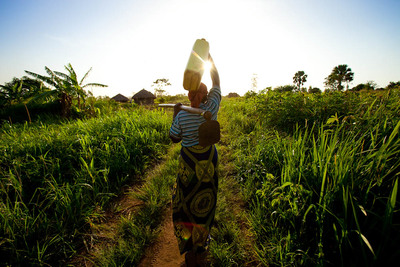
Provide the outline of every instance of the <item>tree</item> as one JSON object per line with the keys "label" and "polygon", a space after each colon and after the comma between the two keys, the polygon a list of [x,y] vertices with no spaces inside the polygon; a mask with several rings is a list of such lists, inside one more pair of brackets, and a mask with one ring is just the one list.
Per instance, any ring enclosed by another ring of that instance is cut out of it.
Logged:
{"label": "tree", "polygon": [[400,81],[396,82],[391,81],[386,87],[386,89],[389,89],[400,88]]}
{"label": "tree", "polygon": [[296,86],[292,85],[286,85],[282,86],[279,86],[274,88],[274,91],[281,92],[291,92],[295,90],[296,90]]}
{"label": "tree", "polygon": [[308,90],[308,93],[314,94],[317,93],[321,93],[322,92],[319,88],[310,86]]}
{"label": "tree", "polygon": [[20,81],[16,78],[12,78],[14,79],[10,82],[3,85],[0,85],[0,96],[2,104],[2,106],[7,106],[12,104],[21,102],[21,101],[23,94],[23,83],[19,82]]}
{"label": "tree", "polygon": [[25,72],[39,80],[49,85],[50,91],[45,92],[35,97],[34,100],[41,99],[58,98],[61,104],[62,108],[62,117],[68,117],[71,109],[73,96],[78,99],[78,105],[80,105],[80,99],[81,97],[84,101],[87,94],[83,89],[89,86],[106,87],[108,86],[106,85],[95,83],[90,83],[82,86],[83,81],[87,77],[91,70],[91,67],[89,70],[79,82],[78,81],[77,76],[70,63],[65,67],[69,74],[68,75],[57,71],[53,71],[46,66],[45,69],[49,76],[43,76],[29,71],[25,71]]}
{"label": "tree", "polygon": [[303,71],[299,71],[297,72],[296,72],[293,78],[293,82],[297,87],[297,89],[300,93],[302,85],[307,81],[307,77],[308,75]]}
{"label": "tree", "polygon": [[375,90],[379,87],[378,86],[375,81],[370,80],[369,82],[368,80],[366,84],[360,83],[362,84],[359,84],[351,89],[353,91],[370,90]]}
{"label": "tree", "polygon": [[254,92],[257,92],[258,86],[258,75],[255,73],[253,73],[251,80],[251,88],[250,90]]}
{"label": "tree", "polygon": [[14,77],[10,82],[3,84],[5,85],[0,85],[0,97],[2,100],[3,105],[9,105],[14,104],[21,103],[46,90],[48,90],[43,84],[43,83],[37,80],[30,78],[26,76],[21,77],[23,78],[18,78]]}
{"label": "tree", "polygon": [[107,87],[107,85],[105,85],[97,83],[90,83],[83,85],[83,81],[87,78],[92,69],[91,67],[79,82],[77,75],[71,64],[70,63],[64,68],[68,71],[68,75],[60,72],[55,71],[54,73],[55,73],[61,77],[66,81],[67,86],[71,87],[71,96],[77,98],[79,108],[81,107],[80,100],[82,99],[84,103],[86,98],[88,94],[92,94],[90,92],[83,90],[87,87]]}
{"label": "tree", "polygon": [[162,97],[163,93],[165,92],[164,87],[166,86],[170,86],[169,79],[161,78],[163,79],[158,79],[154,82],[153,83],[152,87],[154,87],[154,90],[156,97]]}
{"label": "tree", "polygon": [[349,82],[353,81],[354,75],[354,74],[351,69],[345,64],[341,65],[339,65],[335,67],[334,68],[329,76],[325,78],[325,84],[326,88],[336,90],[342,91],[343,87],[342,83],[345,82],[347,83],[346,89],[348,89]]}

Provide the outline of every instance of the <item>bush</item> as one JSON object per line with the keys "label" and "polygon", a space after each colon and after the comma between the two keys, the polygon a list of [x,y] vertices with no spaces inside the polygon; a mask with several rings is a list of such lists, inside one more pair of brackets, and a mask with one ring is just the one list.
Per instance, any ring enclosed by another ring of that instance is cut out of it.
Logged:
{"label": "bush", "polygon": [[[232,135],[238,169],[238,178],[241,182],[251,211],[250,221],[256,241],[257,253],[261,262],[272,265],[343,265],[393,265],[397,263],[398,251],[396,243],[400,242],[399,210],[394,208],[400,204],[397,197],[398,185],[398,173],[400,169],[400,141],[399,137],[400,123],[399,108],[400,91],[393,90],[389,92],[334,92],[315,95],[269,92],[260,94],[253,98],[257,105],[256,111],[250,111],[259,114],[261,118],[249,134],[247,127],[238,125]],[[243,104],[244,108],[252,106]],[[248,121],[256,121],[250,117]],[[271,129],[279,130],[273,133]],[[315,122],[308,124],[304,121]]]}
{"label": "bush", "polygon": [[61,112],[61,105],[57,100],[56,102],[52,102],[44,104],[19,104],[13,105],[7,108],[0,111],[0,121],[8,121],[12,123],[18,123],[28,121],[33,121],[38,119],[44,116],[59,116]]}

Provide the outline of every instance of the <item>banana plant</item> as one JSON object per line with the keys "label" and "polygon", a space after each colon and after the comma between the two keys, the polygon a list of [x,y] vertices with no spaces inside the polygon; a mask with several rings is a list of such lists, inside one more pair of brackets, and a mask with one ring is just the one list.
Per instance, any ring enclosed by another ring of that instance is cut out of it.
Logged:
{"label": "banana plant", "polygon": [[83,89],[89,86],[107,87],[107,85],[96,83],[90,83],[82,85],[84,80],[86,79],[92,68],[85,74],[83,78],[79,81],[75,72],[70,62],[65,68],[68,72],[68,74],[56,71],[53,71],[46,66],[45,70],[49,76],[44,76],[39,74],[28,71],[25,71],[26,73],[47,84],[50,86],[51,90],[38,95],[32,101],[36,101],[39,99],[45,99],[58,98],[60,101],[62,109],[62,117],[68,117],[72,106],[72,99],[77,97],[78,103],[79,108],[81,99],[85,100],[87,96],[87,92]]}

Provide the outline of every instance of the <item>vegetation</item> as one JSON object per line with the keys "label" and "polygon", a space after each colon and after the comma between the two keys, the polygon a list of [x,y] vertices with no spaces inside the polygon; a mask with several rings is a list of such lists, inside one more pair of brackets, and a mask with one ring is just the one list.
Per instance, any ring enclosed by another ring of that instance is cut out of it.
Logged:
{"label": "vegetation", "polygon": [[291,92],[296,90],[296,86],[294,85],[285,85],[283,86],[278,86],[274,88],[274,91],[281,92]]}
{"label": "vegetation", "polygon": [[297,86],[297,90],[300,91],[301,91],[302,85],[307,81],[307,77],[308,75],[303,71],[299,71],[297,72],[296,72],[293,78],[293,83]]}
{"label": "vegetation", "polygon": [[48,89],[43,84],[43,83],[37,80],[25,76],[20,79],[14,77],[12,81],[4,84],[5,85],[0,85],[0,106],[4,107],[8,107],[14,104],[22,103],[28,100],[37,95],[42,93]]}
{"label": "vegetation", "polygon": [[[137,211],[123,216],[116,228],[117,230],[111,242],[112,246],[108,245],[104,246],[96,251],[90,259],[96,266],[136,266],[140,261],[146,248],[155,240],[160,229],[162,219],[166,212],[165,208],[170,201],[171,197],[171,189],[175,181],[176,168],[178,167],[178,158],[180,147],[175,144],[163,157],[164,163],[153,171],[150,171],[146,177],[145,182],[137,191],[130,191],[129,196],[143,203]],[[96,234],[91,237],[96,239]]]}
{"label": "vegetation", "polygon": [[142,109],[120,111],[94,118],[49,125],[40,122],[36,123],[16,125],[4,124],[1,129],[0,142],[0,150],[3,155],[0,159],[0,220],[2,241],[0,252],[1,263],[14,265],[18,264],[57,265],[66,260],[77,251],[76,244],[81,242],[83,235],[95,221],[101,220],[103,211],[110,199],[118,193],[121,187],[143,171],[148,164],[163,153],[169,140],[167,134],[170,122],[170,118],[160,111],[150,111]]}
{"label": "vegetation", "polygon": [[[323,92],[318,88],[309,87],[308,92],[296,90],[305,82],[304,73],[298,73],[295,84],[246,93],[245,97],[223,98],[219,114],[222,136],[218,149],[220,156],[220,183],[215,222],[212,232],[209,261],[211,266],[251,266],[258,265],[281,266],[392,266],[400,259],[400,219],[398,193],[400,166],[400,106],[400,82],[392,82],[383,90],[376,90],[377,85],[371,81],[343,92],[343,82],[349,83],[354,75],[346,65],[338,65],[326,79],[327,86],[333,90]],[[0,255],[3,265],[67,265],[88,242],[101,242],[94,232],[105,219],[107,211],[116,211],[111,205],[124,186],[141,180],[139,176],[153,167],[154,162],[163,158],[165,164],[130,194],[142,204],[137,210],[122,217],[118,224],[110,245],[102,247],[87,259],[95,265],[108,266],[137,265],[144,251],[156,239],[165,208],[169,202],[177,164],[178,146],[171,146],[168,137],[171,115],[151,108],[143,108],[131,103],[122,104],[91,96],[83,88],[100,84],[82,84],[89,72],[79,81],[70,63],[66,68],[67,74],[46,69],[48,77],[30,73],[36,80],[26,77],[16,79],[0,87],[0,101],[4,104],[0,111],[0,151],[3,155],[0,159]],[[158,102],[186,102],[188,97],[182,95],[159,97]],[[70,113],[68,120],[51,114],[62,114]]]}
{"label": "vegetation", "polygon": [[399,136],[400,120],[398,103],[400,90],[368,93],[342,92],[338,91],[325,94],[278,93],[273,91],[263,92],[254,97],[239,101],[230,107],[231,132],[233,147],[236,152],[237,176],[243,187],[245,197],[249,205],[249,221],[256,240],[255,251],[262,264],[283,266],[304,265],[341,266],[356,265],[393,265],[398,261],[400,252],[396,244],[400,241],[399,217],[397,192],[400,166],[400,141]]}
{"label": "vegetation", "polygon": [[169,79],[161,78],[163,79],[157,79],[157,80],[153,82],[153,85],[156,97],[162,97],[165,92],[165,90],[164,88],[171,85],[171,83],[169,83]]}
{"label": "vegetation", "polygon": [[44,68],[49,76],[44,76],[28,71],[25,72],[50,86],[48,87],[51,89],[34,97],[33,101],[37,101],[43,99],[51,99],[58,98],[61,104],[61,115],[64,117],[69,117],[71,109],[72,103],[73,98],[76,98],[78,103],[78,108],[81,108],[81,99],[84,103],[88,93],[84,89],[89,86],[104,87],[108,87],[102,84],[96,83],[91,83],[83,85],[83,81],[87,78],[91,70],[91,69],[86,73],[80,81],[78,80],[77,75],[71,64],[68,64],[65,68],[69,74],[65,74],[61,72],[51,70],[47,67]]}
{"label": "vegetation", "polygon": [[353,80],[354,76],[354,74],[351,69],[345,64],[342,65],[339,65],[335,67],[334,68],[329,76],[325,78],[325,86],[329,89],[337,90],[342,91],[343,87],[342,83],[346,81],[347,85],[346,89],[348,89],[348,84]]}

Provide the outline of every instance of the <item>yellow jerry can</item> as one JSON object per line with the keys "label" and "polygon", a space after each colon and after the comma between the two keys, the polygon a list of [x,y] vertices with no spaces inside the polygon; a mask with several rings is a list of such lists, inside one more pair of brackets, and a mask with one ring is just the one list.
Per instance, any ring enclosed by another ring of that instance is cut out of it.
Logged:
{"label": "yellow jerry can", "polygon": [[184,89],[191,91],[197,90],[199,88],[204,70],[204,61],[208,61],[209,49],[209,43],[204,39],[197,39],[192,49],[186,68],[184,74],[183,85]]}

